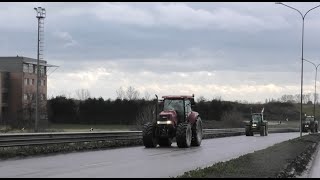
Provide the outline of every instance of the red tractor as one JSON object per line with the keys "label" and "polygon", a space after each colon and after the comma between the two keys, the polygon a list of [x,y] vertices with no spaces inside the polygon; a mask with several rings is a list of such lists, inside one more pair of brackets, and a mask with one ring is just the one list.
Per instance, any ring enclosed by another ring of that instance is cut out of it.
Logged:
{"label": "red tractor", "polygon": [[[145,147],[150,148],[155,148],[159,143],[159,146],[171,146],[173,140],[175,137],[178,148],[187,148],[191,146],[200,146],[202,139],[203,134],[202,129],[202,122],[198,112],[192,111],[192,108],[195,106],[194,95],[190,96],[162,96],[163,100],[159,101],[163,109],[158,115],[157,108],[156,109],[157,116],[154,122],[146,123],[143,128],[143,143]],[[156,96],[158,104],[159,103],[157,94]]]}

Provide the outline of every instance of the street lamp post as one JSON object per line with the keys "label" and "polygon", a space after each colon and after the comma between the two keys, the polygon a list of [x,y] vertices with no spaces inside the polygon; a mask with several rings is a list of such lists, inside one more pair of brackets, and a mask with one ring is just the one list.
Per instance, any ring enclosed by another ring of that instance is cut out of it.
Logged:
{"label": "street lamp post", "polygon": [[303,59],[308,62],[314,66],[316,71],[315,76],[315,86],[314,101],[314,108],[313,113],[315,119],[316,115],[315,117],[315,111],[316,97],[316,88],[317,74],[317,70],[320,64],[317,65],[310,61],[306,59]]}
{"label": "street lamp post", "polygon": [[302,19],[302,49],[301,66],[301,92],[300,97],[301,95],[300,110],[300,139],[302,136],[302,102],[303,86],[303,62],[304,56],[303,52],[304,48],[304,21],[307,14],[312,10],[316,8],[320,7],[320,5],[319,5],[308,10],[304,15],[297,9],[285,4],[280,2],[276,2],[276,4],[280,4],[292,9],[296,11],[301,15]]}
{"label": "street lamp post", "polygon": [[35,129],[36,133],[38,131],[39,115],[39,91],[40,69],[39,65],[40,53],[40,27],[41,19],[44,19],[46,15],[46,13],[45,8],[39,7],[38,8],[34,8],[35,11],[36,9],[38,21],[38,31],[37,54],[37,72],[36,89],[36,110],[35,125]]}

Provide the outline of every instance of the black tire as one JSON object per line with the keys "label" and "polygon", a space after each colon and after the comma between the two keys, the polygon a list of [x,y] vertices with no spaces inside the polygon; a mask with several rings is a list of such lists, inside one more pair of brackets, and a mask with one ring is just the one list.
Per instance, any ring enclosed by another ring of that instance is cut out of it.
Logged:
{"label": "black tire", "polygon": [[203,136],[202,126],[202,122],[200,117],[198,117],[196,123],[195,122],[192,128],[192,135],[191,146],[200,146],[201,144],[201,143]]}
{"label": "black tire", "polygon": [[178,125],[176,133],[176,141],[179,148],[187,148],[191,146],[192,132],[191,125],[188,123],[183,122]]}
{"label": "black tire", "polygon": [[312,134],[313,133],[315,132],[315,126],[313,125],[310,129]]}
{"label": "black tire", "polygon": [[250,128],[251,127],[247,126],[245,128],[245,135],[247,136],[251,136]]}
{"label": "black tire", "polygon": [[152,148],[156,147],[158,143],[158,139],[155,136],[155,131],[156,127],[155,125],[151,123],[148,123],[143,126],[143,143],[146,148]]}
{"label": "black tire", "polygon": [[261,126],[260,129],[260,136],[265,136],[265,126]]}
{"label": "black tire", "polygon": [[302,128],[302,132],[308,132],[308,129],[304,128]]}
{"label": "black tire", "polygon": [[170,147],[172,143],[172,139],[170,138],[159,138],[158,142],[159,146],[164,147]]}
{"label": "black tire", "polygon": [[265,136],[268,136],[268,126],[264,126],[266,127]]}

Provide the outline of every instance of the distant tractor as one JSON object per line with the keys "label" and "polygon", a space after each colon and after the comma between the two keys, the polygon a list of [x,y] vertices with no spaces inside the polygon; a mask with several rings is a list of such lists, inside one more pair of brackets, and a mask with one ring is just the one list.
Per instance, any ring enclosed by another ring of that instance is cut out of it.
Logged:
{"label": "distant tractor", "polygon": [[[152,148],[157,147],[157,145],[165,147],[171,146],[173,140],[175,137],[178,148],[187,148],[191,146],[200,146],[202,139],[203,135],[202,126],[202,122],[199,113],[192,110],[195,103],[194,99],[194,95],[190,96],[163,96],[160,103],[164,109],[158,114],[156,107],[156,119],[152,122],[144,124],[143,131],[143,142],[144,146],[148,148]],[[157,94],[157,103],[159,102]]]}
{"label": "distant tractor", "polygon": [[309,129],[311,133],[319,132],[318,131],[318,121],[313,117],[315,116],[306,116],[306,117],[302,124],[302,132],[309,132]]}
{"label": "distant tractor", "polygon": [[268,134],[268,123],[264,118],[263,111],[264,113],[264,107],[261,112],[262,113],[251,113],[251,120],[246,122],[245,128],[245,132],[246,136],[253,136],[255,131],[260,133],[260,136],[267,136]]}

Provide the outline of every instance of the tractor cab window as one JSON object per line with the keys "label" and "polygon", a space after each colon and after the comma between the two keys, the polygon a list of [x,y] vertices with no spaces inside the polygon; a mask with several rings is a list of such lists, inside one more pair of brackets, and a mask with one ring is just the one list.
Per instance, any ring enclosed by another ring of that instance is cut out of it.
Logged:
{"label": "tractor cab window", "polygon": [[186,100],[185,102],[186,114],[190,113],[191,111],[191,104],[190,100]]}
{"label": "tractor cab window", "polygon": [[253,114],[252,117],[252,121],[255,122],[261,122],[262,118],[261,120],[261,115],[257,114]]}
{"label": "tractor cab window", "polygon": [[176,114],[182,115],[183,113],[183,100],[173,100],[168,99],[164,100],[164,108],[165,112],[167,110],[174,110],[178,113]]}
{"label": "tractor cab window", "polygon": [[308,117],[307,116],[306,121],[314,121],[314,118],[312,117]]}

